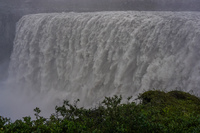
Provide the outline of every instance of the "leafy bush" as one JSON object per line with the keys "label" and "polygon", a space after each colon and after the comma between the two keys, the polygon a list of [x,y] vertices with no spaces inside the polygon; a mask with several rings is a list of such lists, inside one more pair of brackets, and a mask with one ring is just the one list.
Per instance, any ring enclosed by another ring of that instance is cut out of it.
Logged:
{"label": "leafy bush", "polygon": [[10,119],[0,116],[0,133],[15,132],[20,132],[27,133],[32,132],[43,133],[54,132],[83,133],[100,133],[105,132],[107,133],[112,132],[127,133],[131,132],[138,133],[147,133],[151,132],[158,133],[183,133],[194,132],[192,133],[200,132],[200,99],[197,97],[185,92],[179,91],[173,91],[166,93],[162,91],[154,90],[155,91],[150,90],[139,95],[138,98],[141,101],[138,105],[134,102],[129,102],[131,97],[128,98],[126,104],[121,104],[122,98],[121,96],[106,97],[101,104],[97,107],[92,108],[88,109],[78,107],[77,104],[79,100],[75,101],[74,104],[70,104],[69,101],[64,101],[62,106],[55,106],[55,112],[57,113],[51,115],[48,119],[40,116],[41,109],[37,108],[34,109],[36,119],[31,121],[31,117],[24,117],[23,120],[17,120],[12,123]]}

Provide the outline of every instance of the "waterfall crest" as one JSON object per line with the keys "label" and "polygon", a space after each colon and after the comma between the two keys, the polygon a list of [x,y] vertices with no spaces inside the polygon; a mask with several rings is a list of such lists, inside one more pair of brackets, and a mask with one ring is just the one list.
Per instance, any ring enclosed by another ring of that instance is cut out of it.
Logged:
{"label": "waterfall crest", "polygon": [[69,99],[80,99],[84,105],[89,105],[105,96],[110,96],[114,94],[121,94],[126,96],[135,95],[141,92],[145,89],[164,89],[168,90],[180,88],[186,91],[192,90],[199,93],[200,79],[200,13],[192,12],[136,12],[107,12],[85,13],[65,13],[43,14],[27,15],[21,18],[17,24],[16,35],[14,43],[14,47],[9,68],[9,78],[20,88],[27,90],[35,91],[40,93],[55,90],[61,92],[60,97],[66,97]]}

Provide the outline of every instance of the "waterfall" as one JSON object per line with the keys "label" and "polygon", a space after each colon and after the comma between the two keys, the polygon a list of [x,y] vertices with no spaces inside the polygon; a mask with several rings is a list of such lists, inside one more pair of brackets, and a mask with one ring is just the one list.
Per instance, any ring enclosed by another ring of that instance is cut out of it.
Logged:
{"label": "waterfall", "polygon": [[199,93],[200,79],[200,13],[196,12],[136,12],[131,11],[127,12],[106,12],[84,13],[62,13],[40,14],[27,15],[22,17],[17,24],[15,40],[9,68],[9,78],[14,84],[14,86],[26,91],[34,91],[38,93],[46,93],[53,91],[60,93],[57,98],[77,99],[78,98],[83,101],[82,105],[90,105],[106,96],[116,95],[135,96],[145,90],[152,89],[160,89],[164,90],[181,89],[185,91],[189,91],[193,90],[195,93]]}

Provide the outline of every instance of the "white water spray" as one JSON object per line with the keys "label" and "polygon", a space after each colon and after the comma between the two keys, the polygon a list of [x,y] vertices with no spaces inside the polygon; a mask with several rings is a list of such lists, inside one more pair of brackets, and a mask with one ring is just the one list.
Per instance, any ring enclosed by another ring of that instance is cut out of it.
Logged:
{"label": "white water spray", "polygon": [[193,90],[195,93],[199,93],[200,79],[200,13],[194,12],[184,12],[180,13],[170,12],[100,12],[96,13],[73,13],[45,14],[27,15],[20,19],[17,25],[16,37],[14,43],[14,49],[11,57],[11,61],[9,71],[9,77],[16,87],[28,92],[46,95],[52,91],[51,99],[68,99],[72,101],[78,98],[81,100],[81,105],[88,106],[93,104],[104,97],[119,94],[126,96],[135,96],[144,90],[153,89],[163,89],[170,90],[180,88],[185,91]]}

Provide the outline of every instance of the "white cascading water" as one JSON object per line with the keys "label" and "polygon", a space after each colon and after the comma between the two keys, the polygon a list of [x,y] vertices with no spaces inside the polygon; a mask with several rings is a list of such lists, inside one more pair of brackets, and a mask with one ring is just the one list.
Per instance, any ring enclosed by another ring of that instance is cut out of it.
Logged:
{"label": "white cascading water", "polygon": [[43,14],[27,15],[21,18],[17,25],[16,35],[9,71],[9,78],[14,82],[17,87],[27,91],[33,91],[44,94],[53,91],[59,94],[55,98],[74,100],[78,98],[81,100],[81,105],[86,106],[93,104],[106,96],[116,95],[135,96],[145,90],[154,89],[170,90],[180,88],[185,91],[189,91],[193,90],[195,93],[199,93],[200,83],[200,13],[194,12],[133,12],[107,12],[85,13],[65,13]]}

